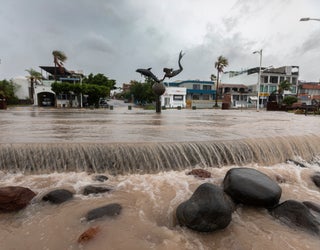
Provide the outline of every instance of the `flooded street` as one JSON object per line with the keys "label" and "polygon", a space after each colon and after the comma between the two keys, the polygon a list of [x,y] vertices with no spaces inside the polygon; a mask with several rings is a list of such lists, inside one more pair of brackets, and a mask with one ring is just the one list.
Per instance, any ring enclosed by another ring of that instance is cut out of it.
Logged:
{"label": "flooded street", "polygon": [[[80,110],[22,107],[0,110],[0,186],[26,186],[38,194],[28,207],[16,213],[0,213],[0,249],[29,250],[56,250],[65,249],[102,250],[106,249],[167,250],[175,249],[180,250],[210,249],[230,250],[273,249],[277,250],[290,249],[318,249],[320,244],[319,237],[282,223],[271,216],[266,209],[249,207],[240,205],[232,215],[232,221],[226,229],[210,233],[199,233],[177,225],[175,213],[177,206],[190,197],[198,186],[207,182],[221,186],[226,173],[230,168],[247,167],[261,171],[280,184],[282,191],[281,202],[291,199],[320,203],[320,190],[310,179],[313,174],[320,171],[320,117],[311,115],[307,116],[283,112],[272,112],[249,110],[163,110],[162,114],[135,108],[114,104],[114,109]],[[123,209],[117,218],[103,218],[89,222],[84,220],[85,214],[90,210],[109,203],[120,203]],[[44,193],[59,188],[66,188],[74,193],[74,199],[57,206],[40,200]],[[93,240],[84,244],[77,243],[78,237],[90,227],[99,227],[99,232]],[[86,185],[109,186],[113,191],[99,194],[85,195],[81,192]],[[212,178],[203,179],[185,174],[192,168],[201,168],[210,171]],[[98,173],[109,177],[104,184],[93,179]],[[288,159],[296,159],[304,164],[304,169]]]}
{"label": "flooded street", "polygon": [[293,136],[311,134],[320,134],[320,121],[318,116],[311,115],[307,116],[283,112],[271,112],[251,110],[192,110],[188,109],[180,110],[163,110],[161,114],[156,114],[154,110],[149,111],[134,108],[130,110],[125,106],[114,106],[114,110],[104,109],[84,109],[80,110],[22,107],[0,111],[0,143],[70,143],[87,142],[102,143],[125,142],[170,142],[227,140],[247,138],[258,138],[278,136]]}

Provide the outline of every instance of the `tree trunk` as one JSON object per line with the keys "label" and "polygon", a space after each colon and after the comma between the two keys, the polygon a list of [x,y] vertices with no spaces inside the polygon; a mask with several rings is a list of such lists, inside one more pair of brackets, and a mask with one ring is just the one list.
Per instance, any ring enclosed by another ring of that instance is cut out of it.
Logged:
{"label": "tree trunk", "polygon": [[219,70],[217,75],[216,90],[215,103],[215,107],[218,107],[218,98],[219,84]]}

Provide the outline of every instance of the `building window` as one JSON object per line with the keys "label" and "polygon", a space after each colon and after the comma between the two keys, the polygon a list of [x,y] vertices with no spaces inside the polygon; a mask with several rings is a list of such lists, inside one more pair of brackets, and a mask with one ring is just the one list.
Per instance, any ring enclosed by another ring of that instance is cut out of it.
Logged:
{"label": "building window", "polygon": [[194,100],[199,100],[199,95],[195,94],[192,96],[193,101]]}
{"label": "building window", "polygon": [[269,93],[275,92],[277,90],[277,86],[269,86]]}
{"label": "building window", "polygon": [[280,77],[280,84],[282,81],[283,83],[285,78],[284,77]]}
{"label": "building window", "polygon": [[57,99],[60,100],[67,100],[68,99],[66,94],[59,94],[58,96],[57,94]]}
{"label": "building window", "polygon": [[212,86],[210,85],[203,85],[203,90],[211,90],[212,88]]}
{"label": "building window", "polygon": [[292,84],[295,85],[297,84],[297,78],[296,77],[292,77]]}
{"label": "building window", "polygon": [[210,98],[208,94],[204,94],[203,96],[203,100],[210,100]]}
{"label": "building window", "polygon": [[260,92],[267,92],[268,87],[266,86],[268,85],[261,85],[260,88]]}
{"label": "building window", "polygon": [[291,91],[292,93],[296,93],[296,87],[294,85],[292,88],[291,86]]}
{"label": "building window", "polygon": [[270,83],[278,83],[278,76],[270,76]]}
{"label": "building window", "polygon": [[183,99],[183,95],[173,95],[173,100],[176,101],[182,101]]}
{"label": "building window", "polygon": [[200,84],[193,84],[193,89],[198,90],[200,90]]}
{"label": "building window", "polygon": [[268,83],[268,76],[264,76],[263,79],[263,83]]}

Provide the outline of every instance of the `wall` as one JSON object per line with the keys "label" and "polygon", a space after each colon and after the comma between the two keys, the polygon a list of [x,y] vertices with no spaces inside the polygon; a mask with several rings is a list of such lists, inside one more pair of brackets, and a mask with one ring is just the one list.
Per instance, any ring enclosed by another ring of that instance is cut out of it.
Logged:
{"label": "wall", "polygon": [[[161,100],[162,106],[164,106],[168,108],[174,108],[179,106],[182,107],[186,107],[186,88],[182,87],[166,87],[166,89],[165,93],[161,96]],[[181,99],[178,98],[182,95]]]}
{"label": "wall", "polygon": [[15,94],[17,96],[19,100],[25,100],[29,99],[29,82],[27,78],[22,76],[20,76],[12,79],[12,81],[17,87]]}

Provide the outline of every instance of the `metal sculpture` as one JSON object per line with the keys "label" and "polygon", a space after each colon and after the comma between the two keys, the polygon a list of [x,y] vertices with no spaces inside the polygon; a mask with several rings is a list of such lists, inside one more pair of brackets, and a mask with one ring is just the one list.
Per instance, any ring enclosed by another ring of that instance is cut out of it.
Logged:
{"label": "metal sculpture", "polygon": [[163,85],[163,81],[167,78],[171,78],[179,74],[183,69],[182,65],[181,64],[181,60],[184,55],[184,52],[183,54],[181,50],[179,54],[178,63],[179,69],[175,70],[172,69],[174,68],[164,68],[163,71],[165,73],[162,79],[158,79],[151,71],[152,68],[142,69],[138,69],[135,71],[146,77],[150,78],[155,82],[152,86],[153,91],[156,96],[156,111],[157,113],[161,113],[161,103],[160,96],[164,94],[165,90],[165,86]]}

